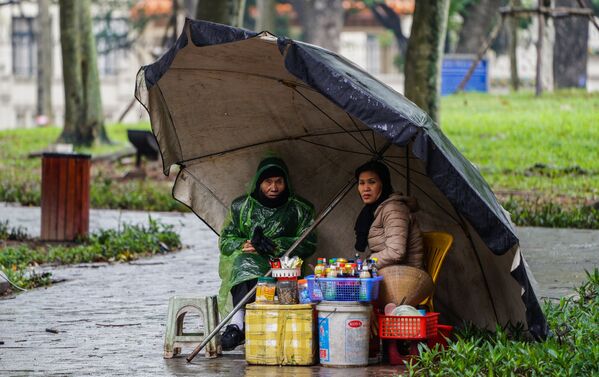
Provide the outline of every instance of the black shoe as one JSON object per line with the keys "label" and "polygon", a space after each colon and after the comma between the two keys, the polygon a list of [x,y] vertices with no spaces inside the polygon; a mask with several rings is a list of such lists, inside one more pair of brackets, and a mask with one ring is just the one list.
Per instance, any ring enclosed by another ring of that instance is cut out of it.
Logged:
{"label": "black shoe", "polygon": [[237,346],[245,343],[245,335],[243,331],[239,329],[239,327],[235,324],[231,324],[226,327],[225,331],[221,337],[221,346],[224,351],[230,351],[236,348]]}

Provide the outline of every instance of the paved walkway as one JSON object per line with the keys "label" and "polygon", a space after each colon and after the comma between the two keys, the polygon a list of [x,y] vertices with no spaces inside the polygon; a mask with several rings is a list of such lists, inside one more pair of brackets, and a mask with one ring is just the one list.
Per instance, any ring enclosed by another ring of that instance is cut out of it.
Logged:
{"label": "paved walkway", "polygon": [[[219,282],[217,274],[218,255],[216,236],[192,214],[166,213],[151,213],[152,217],[176,226],[184,244],[191,246],[182,251],[124,264],[84,265],[53,269],[54,278],[66,278],[66,282],[43,289],[37,289],[0,302],[0,351],[0,375],[16,376],[29,375],[97,375],[182,376],[188,375],[251,376],[383,376],[397,374],[397,368],[385,367],[352,369],[253,367],[247,366],[241,353],[230,354],[216,360],[206,360],[201,353],[190,365],[182,358],[163,360],[162,351],[168,297],[175,295],[208,295],[217,293]],[[588,231],[530,228],[520,228],[519,232],[524,253],[539,283],[540,296],[557,297],[572,293],[572,287],[584,279],[583,269],[599,265],[599,231]],[[146,223],[148,213],[130,211],[92,210],[90,230],[116,227],[121,223]],[[39,208],[11,207],[0,202],[0,221],[10,220],[10,225],[25,225],[32,236],[39,236]],[[47,328],[58,330],[57,334],[46,332]]]}

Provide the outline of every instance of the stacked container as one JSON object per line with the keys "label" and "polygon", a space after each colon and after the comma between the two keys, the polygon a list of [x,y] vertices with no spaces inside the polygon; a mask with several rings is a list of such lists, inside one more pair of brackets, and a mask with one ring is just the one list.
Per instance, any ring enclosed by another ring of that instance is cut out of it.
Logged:
{"label": "stacked container", "polygon": [[248,364],[269,365],[313,365],[316,361],[317,344],[315,314],[312,304],[288,305],[262,305],[253,303],[246,305],[245,328],[246,336],[245,353]]}

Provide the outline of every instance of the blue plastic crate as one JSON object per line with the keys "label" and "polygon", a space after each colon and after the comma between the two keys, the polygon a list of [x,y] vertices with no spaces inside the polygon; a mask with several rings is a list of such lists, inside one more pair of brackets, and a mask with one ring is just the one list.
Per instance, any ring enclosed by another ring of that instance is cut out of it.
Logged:
{"label": "blue plastic crate", "polygon": [[310,298],[314,301],[319,301],[323,300],[330,301],[349,301],[370,302],[376,300],[378,297],[380,281],[382,280],[382,276],[371,278],[362,279],[358,278],[316,278],[312,275],[306,277],[310,294]]}
{"label": "blue plastic crate", "polygon": [[[441,79],[441,95],[448,95],[454,93],[469,69],[473,61],[474,57],[457,56],[447,55],[444,59],[442,64]],[[466,91],[488,92],[488,63],[486,59],[482,59],[477,65],[472,74],[464,89]]]}

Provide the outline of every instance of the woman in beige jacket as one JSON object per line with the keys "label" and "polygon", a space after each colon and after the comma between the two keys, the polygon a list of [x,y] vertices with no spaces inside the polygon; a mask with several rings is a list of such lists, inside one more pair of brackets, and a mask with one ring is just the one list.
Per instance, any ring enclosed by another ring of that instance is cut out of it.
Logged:
{"label": "woman in beige jacket", "polygon": [[[371,161],[358,168],[355,173],[358,180],[358,191],[365,206],[358,216],[355,227],[356,237],[355,249],[362,252],[368,247],[371,253],[371,258],[378,258],[376,265],[382,276],[391,273],[396,276],[402,274],[403,282],[413,280],[397,293],[406,299],[406,304],[416,305],[432,291],[432,282],[429,275],[424,270],[424,255],[422,234],[413,213],[418,209],[415,199],[394,192],[391,183],[389,169],[383,163]],[[387,286],[387,291],[395,288]],[[410,291],[405,293],[404,288]]]}

